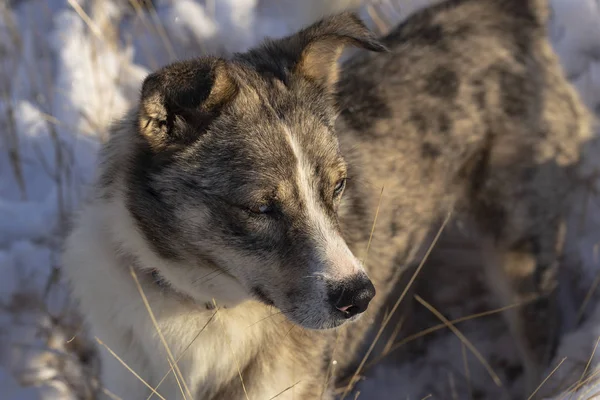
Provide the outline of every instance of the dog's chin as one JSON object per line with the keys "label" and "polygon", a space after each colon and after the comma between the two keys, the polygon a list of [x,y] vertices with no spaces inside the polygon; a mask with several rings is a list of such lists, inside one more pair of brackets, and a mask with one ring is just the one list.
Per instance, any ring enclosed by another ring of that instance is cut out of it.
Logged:
{"label": "dog's chin", "polygon": [[[354,316],[348,317],[338,310],[328,304],[314,305],[303,304],[304,307],[288,303],[279,304],[271,298],[263,291],[255,287],[250,290],[252,297],[257,301],[267,306],[278,308],[287,319],[294,324],[300,327],[312,330],[323,330],[334,329],[343,325],[349,322],[355,321],[360,318],[362,314],[358,314]],[[322,310],[314,312],[319,308]]]}
{"label": "dog's chin", "polygon": [[327,313],[310,315],[295,315],[295,313],[283,313],[291,322],[303,328],[313,330],[328,330],[337,328],[349,322],[353,322],[360,318],[362,314],[359,314],[352,317],[348,318],[340,314],[336,311]]}

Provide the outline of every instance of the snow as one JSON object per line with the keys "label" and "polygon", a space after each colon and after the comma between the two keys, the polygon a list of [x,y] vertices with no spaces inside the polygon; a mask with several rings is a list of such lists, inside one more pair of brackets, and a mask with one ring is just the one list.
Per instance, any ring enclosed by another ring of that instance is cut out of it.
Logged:
{"label": "snow", "polygon": [[[0,3],[0,208],[0,398],[9,400],[82,398],[97,385],[94,347],[85,334],[58,272],[61,239],[69,224],[69,216],[85,195],[85,186],[93,176],[97,148],[106,138],[109,125],[137,99],[140,83],[148,72],[171,61],[204,53],[229,53],[246,49],[267,36],[283,36],[326,13],[358,5],[360,0],[319,1],[315,0],[157,0],[154,9],[131,6],[129,1],[105,0],[17,0]],[[436,398],[468,398],[468,392],[491,399],[519,390],[521,383],[514,379],[510,388],[497,388],[476,359],[453,334],[440,329],[417,355],[395,354],[366,372],[366,378],[359,386],[361,399],[396,398],[419,399],[431,393]],[[550,28],[553,42],[567,73],[590,108],[600,113],[600,3],[596,0],[551,0],[553,10]],[[573,218],[569,241],[568,278],[577,299],[585,297],[599,273],[600,203],[594,194],[587,196],[582,189],[581,204]],[[583,325],[563,336],[553,367],[567,357],[544,387],[558,389],[561,382],[578,383],[589,360],[588,373],[600,369],[600,350],[591,357],[600,332],[600,301],[593,295],[585,308]],[[464,322],[458,327],[494,365],[505,365],[500,376],[505,381],[517,359],[511,342],[498,316]],[[380,30],[433,0],[389,0],[361,9],[373,28]],[[467,303],[455,293],[443,293],[446,317],[455,318],[492,308],[485,296]],[[597,143],[588,148],[588,171],[600,171]],[[593,379],[572,398],[600,393],[600,388]],[[470,372],[465,372],[465,358]]]}

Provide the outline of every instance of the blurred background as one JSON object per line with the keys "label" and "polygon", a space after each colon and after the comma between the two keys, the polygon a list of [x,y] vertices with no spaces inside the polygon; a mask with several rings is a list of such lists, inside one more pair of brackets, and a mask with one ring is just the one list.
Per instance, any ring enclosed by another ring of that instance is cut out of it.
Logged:
{"label": "blurred background", "polygon": [[[373,30],[382,35],[407,16],[433,0],[6,0],[0,0],[0,399],[92,399],[98,387],[96,349],[84,329],[60,275],[60,249],[72,213],[85,197],[85,185],[92,180],[98,146],[106,140],[109,125],[137,101],[140,83],[147,73],[172,61],[208,53],[224,55],[243,50],[260,42],[266,36],[277,37],[290,33],[324,15],[355,7]],[[507,387],[496,388],[478,362],[452,333],[440,332],[419,353],[372,363],[358,389],[361,399],[417,399],[495,399],[519,386],[517,361],[499,317],[471,320],[459,327],[501,373]],[[572,218],[566,279],[574,290],[579,328],[563,336],[554,367],[567,357],[546,384],[548,398],[589,399],[599,393],[600,357],[593,352],[600,334],[600,312],[596,292],[599,281],[600,205],[597,195],[599,151],[593,142],[588,149],[587,162],[591,178],[581,185],[580,202]],[[600,114],[600,0],[552,0],[551,39],[568,75],[592,110]],[[475,312],[488,300],[460,298],[460,287],[439,294],[445,316],[456,319]],[[585,371],[589,379],[579,379]]]}

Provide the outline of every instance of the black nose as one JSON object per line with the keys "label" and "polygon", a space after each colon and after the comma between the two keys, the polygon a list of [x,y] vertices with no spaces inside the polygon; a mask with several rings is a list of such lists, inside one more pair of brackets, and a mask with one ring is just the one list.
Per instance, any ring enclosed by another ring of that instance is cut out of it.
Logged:
{"label": "black nose", "polygon": [[347,318],[352,317],[363,312],[367,309],[370,302],[376,294],[375,288],[370,280],[364,273],[347,280],[335,283],[330,287],[329,294],[329,300],[332,305]]}

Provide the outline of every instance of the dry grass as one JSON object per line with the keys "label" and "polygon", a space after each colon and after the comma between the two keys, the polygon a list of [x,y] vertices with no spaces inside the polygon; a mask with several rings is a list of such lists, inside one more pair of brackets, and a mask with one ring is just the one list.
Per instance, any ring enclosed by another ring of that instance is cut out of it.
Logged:
{"label": "dry grass", "polygon": [[440,237],[444,229],[450,220],[452,213],[448,212],[447,216],[437,233],[427,251],[404,290],[381,325],[376,336],[350,380],[346,388],[342,393],[342,400],[347,396],[354,386],[367,360],[391,319],[410,288],[421,271],[424,265]]}
{"label": "dry grass", "polygon": [[132,368],[121,358],[108,346],[98,338],[96,336],[95,338],[98,344],[102,346],[130,372],[141,382],[148,388],[157,396],[162,400],[166,400],[161,394],[157,392],[155,388],[154,388],[149,384]]}
{"label": "dry grass", "polygon": [[487,361],[470,341],[446,318],[437,310],[430,304],[421,298],[420,296],[416,295],[415,299],[426,308],[431,312],[447,326],[461,341],[476,357],[488,372],[490,376],[496,385],[500,387],[503,386],[502,381]]}

